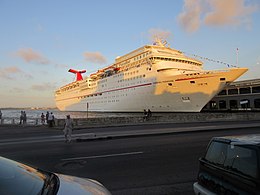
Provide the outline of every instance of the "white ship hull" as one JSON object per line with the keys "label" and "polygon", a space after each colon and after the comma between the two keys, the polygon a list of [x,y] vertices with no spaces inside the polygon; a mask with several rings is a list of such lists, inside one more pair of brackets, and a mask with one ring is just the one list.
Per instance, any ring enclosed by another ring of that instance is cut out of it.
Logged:
{"label": "white ship hull", "polygon": [[[248,70],[245,68],[234,68],[216,71],[206,71],[201,69],[200,64],[190,65],[188,61],[175,61],[172,57],[173,61],[162,61],[158,60],[153,62],[145,60],[141,63],[133,63],[133,67],[128,68],[120,66],[123,70],[108,76],[92,79],[88,77],[80,81],[77,81],[61,88],[57,91],[55,97],[57,107],[63,111],[85,111],[108,112],[141,112],[145,109],[149,109],[155,112],[200,112],[203,107],[230,82],[232,82]],[[192,59],[181,56],[184,59]],[[139,49],[143,52],[144,48]],[[120,64],[120,60],[119,62],[115,65]]]}

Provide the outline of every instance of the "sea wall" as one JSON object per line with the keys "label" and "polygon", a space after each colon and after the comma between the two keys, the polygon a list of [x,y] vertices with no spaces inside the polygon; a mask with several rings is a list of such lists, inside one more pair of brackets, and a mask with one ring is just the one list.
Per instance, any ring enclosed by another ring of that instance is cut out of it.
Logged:
{"label": "sea wall", "polygon": [[[200,113],[166,113],[162,114],[158,113],[154,113],[152,117],[145,121],[142,114],[133,116],[110,117],[96,118],[73,118],[74,123],[74,127],[78,128],[91,127],[95,127],[99,126],[102,127],[107,126],[130,125],[150,124],[163,123],[177,123],[200,122],[205,122],[228,121],[251,121],[249,120],[256,121],[260,121],[260,112],[209,112],[211,113],[205,112]],[[20,125],[18,118],[12,118],[4,118],[0,119],[0,125]],[[34,125],[36,126],[41,125],[41,119],[37,118],[28,118],[26,125]],[[55,126],[59,128],[63,128],[66,119],[55,119]]]}
{"label": "sea wall", "polygon": [[[157,114],[146,120],[141,116],[129,117],[117,117],[95,118],[73,119],[75,127],[80,127],[103,126],[107,126],[128,125],[138,124],[161,123],[179,123],[196,122],[200,122],[233,121],[246,121],[255,120],[253,121],[260,120],[260,112],[238,112],[236,113],[172,113],[161,115]],[[56,119],[56,125],[59,127],[64,127],[65,119]]]}

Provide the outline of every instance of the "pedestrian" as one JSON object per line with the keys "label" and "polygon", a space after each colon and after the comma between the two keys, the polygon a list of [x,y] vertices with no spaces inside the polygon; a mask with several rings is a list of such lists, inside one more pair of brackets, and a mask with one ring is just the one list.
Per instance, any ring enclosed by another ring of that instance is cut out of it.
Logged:
{"label": "pedestrian", "polygon": [[20,126],[22,124],[24,119],[23,120],[24,116],[23,111],[21,111],[20,118]]}
{"label": "pedestrian", "polygon": [[2,118],[2,113],[0,109],[0,124],[2,124],[3,123]]}
{"label": "pedestrian", "polygon": [[45,123],[45,116],[42,112],[41,117],[41,122],[43,126]]}
{"label": "pedestrian", "polygon": [[64,131],[65,141],[66,142],[71,142],[72,138],[73,122],[71,118],[70,119],[70,115],[67,115],[65,121],[64,128],[63,133]]}
{"label": "pedestrian", "polygon": [[52,112],[48,115],[48,119],[49,127],[53,127],[53,121],[54,117]]}
{"label": "pedestrian", "polygon": [[26,113],[27,112],[23,111],[23,124],[26,124],[27,122],[27,118]]}
{"label": "pedestrian", "polygon": [[52,126],[55,126],[55,117],[53,113],[51,113],[52,115]]}
{"label": "pedestrian", "polygon": [[152,117],[152,113],[150,109],[148,109],[147,116],[148,119]]}
{"label": "pedestrian", "polygon": [[147,120],[148,113],[147,112],[145,108],[143,114],[144,114],[143,119],[143,121]]}
{"label": "pedestrian", "polygon": [[47,125],[49,126],[49,111],[47,111],[46,116]]}

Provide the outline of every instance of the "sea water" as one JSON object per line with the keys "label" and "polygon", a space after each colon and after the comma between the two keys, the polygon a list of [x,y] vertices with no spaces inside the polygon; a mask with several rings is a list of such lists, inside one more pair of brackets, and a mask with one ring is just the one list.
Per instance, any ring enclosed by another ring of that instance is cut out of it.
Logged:
{"label": "sea water", "polygon": [[20,118],[21,112],[21,111],[25,111],[26,113],[27,118],[32,118],[34,119],[39,118],[40,120],[42,112],[46,117],[47,110],[50,114],[51,112],[54,114],[55,118],[60,119],[66,118],[67,115],[70,115],[72,119],[73,118],[94,118],[113,117],[119,117],[136,116],[140,116],[143,114],[141,113],[113,113],[93,112],[89,112],[83,111],[85,112],[79,111],[60,111],[57,109],[42,110],[28,109],[3,109],[1,110],[2,114],[2,118]]}

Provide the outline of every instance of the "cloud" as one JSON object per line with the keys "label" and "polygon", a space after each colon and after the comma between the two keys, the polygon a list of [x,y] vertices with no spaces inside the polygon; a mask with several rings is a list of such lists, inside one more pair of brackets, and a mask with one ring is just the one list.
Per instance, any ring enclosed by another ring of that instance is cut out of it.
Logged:
{"label": "cloud", "polygon": [[44,30],[43,26],[41,24],[37,24],[36,26],[36,30],[39,32],[43,32]]}
{"label": "cloud", "polygon": [[50,83],[44,83],[40,84],[36,84],[31,86],[31,89],[37,91],[47,91],[52,90],[56,88],[56,86]]}
{"label": "cloud", "polygon": [[29,74],[24,72],[17,67],[13,66],[9,66],[11,67],[1,68],[0,69],[0,78],[9,79],[9,80],[14,79],[15,75],[19,75],[26,78],[30,79],[33,77]]}
{"label": "cloud", "polygon": [[86,61],[99,64],[105,64],[107,61],[105,57],[99,52],[84,52],[83,55]]}
{"label": "cloud", "polygon": [[14,54],[19,57],[20,57],[25,61],[29,63],[47,64],[51,63],[50,62],[48,59],[41,54],[35,51],[31,48],[24,48],[19,50]]}
{"label": "cloud", "polygon": [[23,93],[25,89],[15,87],[9,90],[11,91],[9,92],[14,93]]}
{"label": "cloud", "polygon": [[251,19],[251,15],[255,12],[259,10],[259,5],[251,3],[253,1],[239,0],[200,0],[196,1],[192,0],[184,0],[184,4],[182,13],[180,13],[177,19],[181,26],[188,32],[194,32],[198,30],[201,25],[214,26],[237,26],[246,24],[246,27],[250,26],[252,22]]}
{"label": "cloud", "polygon": [[151,41],[155,41],[156,39],[157,38],[165,40],[169,40],[169,38],[171,38],[173,36],[171,32],[160,29],[158,29],[152,28],[154,29],[150,29],[148,32],[149,34],[149,38]]}
{"label": "cloud", "polygon": [[198,30],[200,26],[201,21],[200,20],[200,16],[202,12],[202,0],[197,1],[191,0],[184,0],[183,12],[177,17],[177,19],[182,27],[188,32],[194,32]]}
{"label": "cloud", "polygon": [[245,5],[245,0],[212,0],[210,1],[208,0],[210,5],[212,9],[205,17],[204,22],[207,25],[215,25],[219,26],[224,25],[240,25],[245,22],[251,22],[250,15],[256,11],[257,11],[258,7],[257,5]]}
{"label": "cloud", "polygon": [[69,68],[69,66],[65,64],[55,64],[55,67],[64,69],[65,67],[66,69]]}

